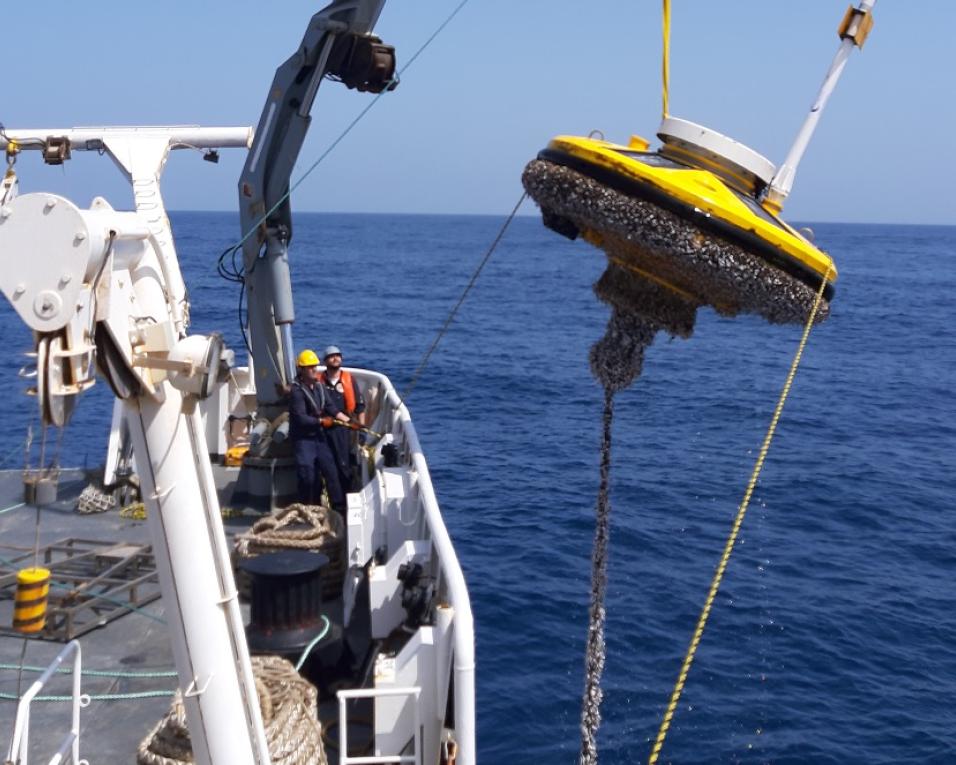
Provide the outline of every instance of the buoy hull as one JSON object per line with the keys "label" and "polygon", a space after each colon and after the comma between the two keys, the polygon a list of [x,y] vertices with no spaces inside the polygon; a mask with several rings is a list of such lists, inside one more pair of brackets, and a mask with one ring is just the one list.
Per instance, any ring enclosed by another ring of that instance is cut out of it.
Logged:
{"label": "buoy hull", "polygon": [[[527,191],[541,208],[546,224],[567,236],[579,235],[605,251],[611,263],[627,270],[643,281],[669,293],[667,312],[661,327],[674,334],[689,336],[693,322],[686,317],[701,305],[712,305],[720,314],[755,313],[774,323],[802,323],[807,321],[822,279],[781,252],[741,241],[743,234],[727,231],[723,223],[696,210],[679,209],[681,203],[646,185],[638,192],[629,180],[566,156],[560,157],[548,149],[526,167],[522,180]],[[816,321],[827,318],[832,287],[828,282]],[[655,320],[660,319],[660,304],[652,306]]]}

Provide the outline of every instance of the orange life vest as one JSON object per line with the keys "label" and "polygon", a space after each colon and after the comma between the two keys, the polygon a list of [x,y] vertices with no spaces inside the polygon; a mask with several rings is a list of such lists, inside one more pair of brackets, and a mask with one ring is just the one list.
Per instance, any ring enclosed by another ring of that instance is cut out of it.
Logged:
{"label": "orange life vest", "polygon": [[[351,376],[349,372],[342,370],[340,374],[339,382],[342,384],[345,403],[346,414],[350,416],[355,412],[356,404],[355,390]],[[327,374],[324,372],[320,374],[320,381],[323,385],[327,384]]]}

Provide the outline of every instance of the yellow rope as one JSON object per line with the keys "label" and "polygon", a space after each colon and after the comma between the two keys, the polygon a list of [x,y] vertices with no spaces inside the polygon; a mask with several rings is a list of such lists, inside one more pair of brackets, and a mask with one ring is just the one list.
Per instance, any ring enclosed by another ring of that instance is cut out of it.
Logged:
{"label": "yellow rope", "polygon": [[134,502],[122,507],[119,514],[122,518],[134,520],[146,520],[146,508],[144,502]]}
{"label": "yellow rope", "polygon": [[756,485],[799,364],[821,301],[830,273],[829,267],[822,281],[778,401],[770,424],[764,439],[755,465],[728,538],[695,629],[648,761],[649,765],[656,763],[668,731],[714,601],[726,569],[751,498]]}
{"label": "yellow rope", "polygon": [[663,36],[662,86],[662,120],[668,118],[669,114],[669,63],[670,29],[671,18],[670,9],[670,0],[663,0],[663,12],[662,16]]}

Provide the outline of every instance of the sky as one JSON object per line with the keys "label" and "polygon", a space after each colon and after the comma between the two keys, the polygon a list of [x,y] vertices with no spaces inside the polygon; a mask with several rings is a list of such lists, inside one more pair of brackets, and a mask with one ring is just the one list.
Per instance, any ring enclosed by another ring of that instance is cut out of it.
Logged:
{"label": "sky", "polygon": [[[472,0],[408,70],[397,90],[382,97],[360,123],[293,193],[294,211],[504,214],[519,200],[521,168],[555,135],[600,132],[624,144],[632,133],[653,138],[661,117],[661,4],[659,0]],[[81,6],[56,1],[41,14],[29,3],[5,4],[0,22],[5,74],[0,90],[0,122],[11,128],[52,128],[112,124],[255,125],[277,66],[296,50],[310,17],[321,5],[298,0],[275,2],[232,0],[141,2],[99,0]],[[784,216],[795,221],[956,224],[956,197],[950,185],[956,170],[956,99],[954,95],[956,4],[950,0],[878,0],[874,28],[863,51],[854,51],[799,170]],[[806,114],[838,46],[836,31],[847,0],[672,0],[670,113],[727,134],[780,164]],[[226,150],[219,165],[202,162],[196,152],[180,151],[171,156],[163,180],[164,199],[169,210],[233,210],[244,151]],[[62,168],[43,167],[36,155],[23,157],[18,165],[22,191],[60,192],[83,206],[102,194],[118,209],[130,206],[129,188],[108,159],[80,154]],[[404,65],[460,0],[393,0],[387,3],[375,31],[397,49],[399,66]],[[313,124],[292,179],[298,179],[372,98],[325,81],[313,108]]]}

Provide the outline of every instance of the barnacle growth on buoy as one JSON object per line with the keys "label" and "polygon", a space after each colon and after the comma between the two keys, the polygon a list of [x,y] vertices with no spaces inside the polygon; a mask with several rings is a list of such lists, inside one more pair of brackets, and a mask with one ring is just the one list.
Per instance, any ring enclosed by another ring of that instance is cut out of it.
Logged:
{"label": "barnacle growth on buoy", "polygon": [[836,272],[831,259],[759,201],[774,173],[771,163],[738,143],[686,121],[668,118],[661,127],[662,148],[656,152],[646,151],[647,142],[635,136],[628,147],[592,138],[558,137],[526,167],[521,181],[540,208],[546,226],[572,239],[579,236],[605,251],[609,266],[595,286],[596,295],[612,307],[607,333],[591,350],[592,370],[601,383],[616,391],[628,386],[640,374],[644,351],[660,330],[682,338],[691,336],[697,308],[708,305],[724,316],[755,312],[772,323],[802,323],[807,320],[822,280],[827,282],[815,322],[827,318]]}

